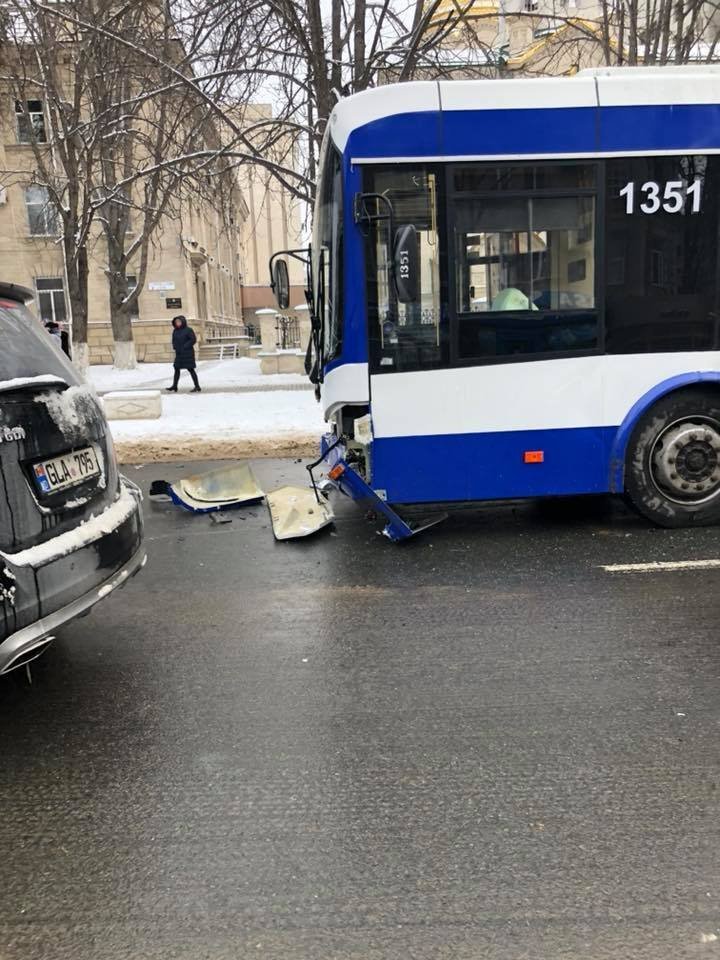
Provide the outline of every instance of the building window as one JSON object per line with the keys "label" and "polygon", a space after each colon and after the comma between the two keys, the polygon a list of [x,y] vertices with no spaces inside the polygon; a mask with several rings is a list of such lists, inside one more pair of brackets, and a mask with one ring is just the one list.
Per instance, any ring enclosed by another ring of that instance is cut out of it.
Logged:
{"label": "building window", "polygon": [[42,100],[16,101],[15,102],[18,142],[22,144],[29,144],[33,142],[43,143],[47,142],[45,119]]}
{"label": "building window", "polygon": [[35,282],[40,316],[43,324],[56,323],[64,323],[66,319],[66,308],[63,279],[59,277],[51,278],[36,278]]}
{"label": "building window", "polygon": [[27,211],[30,236],[55,236],[58,232],[57,212],[50,201],[48,190],[44,187],[38,186],[30,186],[25,189],[25,199]]}
{"label": "building window", "polygon": [[[134,275],[126,275],[128,296],[132,293],[137,285],[137,277]],[[133,306],[131,312],[131,319],[135,320],[139,318],[139,296],[138,298]]]}

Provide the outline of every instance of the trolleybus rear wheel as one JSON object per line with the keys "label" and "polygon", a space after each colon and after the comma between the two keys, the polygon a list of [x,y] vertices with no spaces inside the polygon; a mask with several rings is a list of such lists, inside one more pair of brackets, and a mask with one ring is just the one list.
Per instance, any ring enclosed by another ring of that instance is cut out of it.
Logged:
{"label": "trolleybus rear wheel", "polygon": [[710,524],[720,522],[720,394],[707,390],[693,389],[676,393],[660,400],[641,418],[632,434],[627,451],[625,477],[626,495],[636,509],[658,525],[669,527]]}

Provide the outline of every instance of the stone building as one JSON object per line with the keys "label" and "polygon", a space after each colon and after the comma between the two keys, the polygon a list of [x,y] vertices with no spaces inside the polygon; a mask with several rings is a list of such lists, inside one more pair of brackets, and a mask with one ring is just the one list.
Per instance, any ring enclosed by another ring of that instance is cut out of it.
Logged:
{"label": "stone building", "polygon": [[[304,209],[267,169],[258,164],[245,164],[239,171],[240,185],[248,204],[248,214],[243,223],[242,237],[243,281],[243,305],[246,322],[253,325],[257,309],[275,308],[275,300],[269,284],[268,264],[272,254],[283,249],[295,249],[307,246],[308,240],[303,230]],[[290,296],[291,308],[304,303],[304,279],[302,263],[289,257],[288,264],[291,285]],[[245,126],[272,117],[271,105],[255,104],[243,110],[243,122]],[[275,149],[275,159],[281,164],[294,166],[296,160],[289,145],[283,145],[282,140]]]}
{"label": "stone building", "polygon": [[[165,216],[151,236],[147,272],[131,324],[138,361],[170,360],[170,322],[173,314],[184,313],[202,341],[244,334],[241,240],[249,210],[236,173],[223,174],[222,211],[205,196],[191,201],[179,198],[171,215]],[[19,101],[8,80],[0,90],[0,277],[35,290],[37,311],[44,321],[70,325],[63,253],[54,206],[48,203],[48,189],[33,182],[36,163],[30,130],[39,146],[48,143],[47,154],[52,159],[49,115],[38,86],[37,99]],[[106,242],[100,224],[93,225],[88,241],[88,340],[91,362],[113,362],[113,338],[110,324]],[[134,289],[136,280],[131,268],[127,270],[128,287]],[[136,211],[131,211],[129,229],[131,233]],[[13,53],[5,50],[4,59],[9,62]]]}
{"label": "stone building", "polygon": [[[475,0],[466,11],[463,23],[450,31],[443,41],[443,62],[447,76],[467,76],[470,64],[474,74],[501,77],[547,75],[571,75],[584,68],[595,67],[621,60],[640,64],[645,62],[646,44],[660,46],[660,38],[666,33],[672,48],[677,28],[674,19],[663,27],[653,20],[657,6],[651,6],[647,0],[636,0],[634,11],[639,27],[636,36],[630,37],[628,14],[631,5],[629,0]],[[683,61],[714,59],[720,35],[720,12],[712,1],[693,6],[692,15],[685,8],[682,30],[692,32],[692,39],[682,56]],[[458,11],[454,0],[441,0],[427,28],[432,30]],[[655,63],[659,50],[654,50],[651,58]],[[673,60],[671,49],[666,58]]]}

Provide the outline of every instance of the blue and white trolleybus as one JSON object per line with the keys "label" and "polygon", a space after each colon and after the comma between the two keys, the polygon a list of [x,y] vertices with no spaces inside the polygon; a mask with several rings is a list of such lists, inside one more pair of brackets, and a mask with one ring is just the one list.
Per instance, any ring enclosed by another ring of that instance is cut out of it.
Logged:
{"label": "blue and white trolleybus", "polygon": [[[665,527],[710,523],[720,518],[720,71],[699,67],[598,69],[571,78],[421,82],[382,87],[342,100],[330,116],[322,153],[311,249],[307,254],[313,332],[308,367],[329,425],[322,452],[328,475],[339,489],[383,514],[392,540],[409,536],[452,504],[506,499],[623,492],[642,514]],[[286,262],[277,254],[271,262],[276,291],[287,283]]]}

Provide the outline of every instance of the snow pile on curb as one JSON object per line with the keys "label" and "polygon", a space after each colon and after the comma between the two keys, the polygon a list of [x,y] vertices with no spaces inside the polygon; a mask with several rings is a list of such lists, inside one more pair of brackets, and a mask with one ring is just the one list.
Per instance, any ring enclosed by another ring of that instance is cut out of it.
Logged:
{"label": "snow pile on curb", "polygon": [[276,391],[251,393],[175,394],[163,395],[163,416],[158,420],[112,421],[111,428],[120,463],[176,460],[209,459],[229,459],[264,456],[308,456],[316,453],[321,435],[325,429],[320,409],[312,393],[303,391]]}

